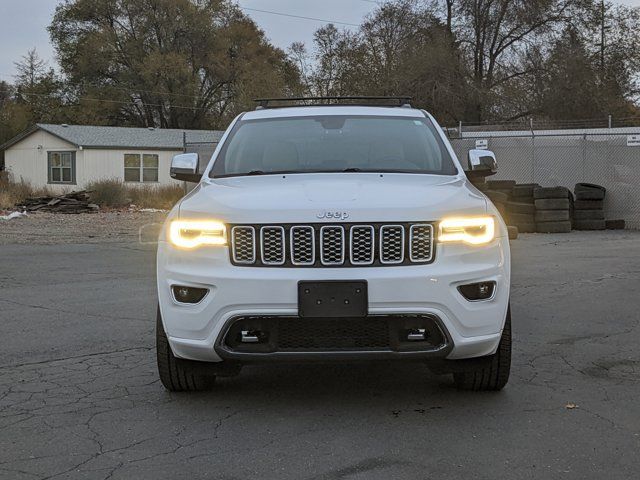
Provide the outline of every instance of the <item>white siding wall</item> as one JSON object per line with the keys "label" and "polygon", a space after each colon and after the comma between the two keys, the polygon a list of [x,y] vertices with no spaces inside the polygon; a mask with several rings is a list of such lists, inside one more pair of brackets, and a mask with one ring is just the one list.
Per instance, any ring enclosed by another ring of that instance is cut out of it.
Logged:
{"label": "white siding wall", "polygon": [[[159,155],[159,162],[158,183],[140,183],[140,185],[166,185],[182,183],[169,177],[169,172],[172,156],[183,152],[181,150],[171,151],[98,149],[87,149],[81,150],[70,144],[46,132],[39,130],[30,135],[5,151],[5,165],[15,181],[23,180],[30,183],[34,187],[47,187],[55,191],[67,191],[85,188],[87,184],[97,180],[110,179],[124,180],[124,154],[129,153],[142,154],[147,153]],[[62,184],[48,185],[48,155],[49,151],[74,151],[76,155],[76,185]],[[134,182],[127,185],[136,185]]]}
{"label": "white siding wall", "polygon": [[76,147],[46,132],[39,130],[30,135],[5,151],[5,166],[16,182],[23,180],[29,183],[34,187],[51,187],[55,190],[73,189],[74,185],[48,185],[48,151],[76,151],[76,166],[82,163],[83,151],[78,151]]}
{"label": "white siding wall", "polygon": [[[84,154],[82,170],[78,166],[78,184],[86,185],[92,181],[106,179],[116,179],[124,181],[124,155],[129,153],[142,155],[146,153],[158,155],[159,161],[158,183],[141,183],[141,185],[168,185],[181,183],[171,178],[169,174],[171,162],[173,156],[182,152],[181,150],[177,151],[131,150],[124,150],[106,149],[102,150],[92,149],[88,149],[83,152]],[[128,185],[136,185],[136,183],[128,183]]]}

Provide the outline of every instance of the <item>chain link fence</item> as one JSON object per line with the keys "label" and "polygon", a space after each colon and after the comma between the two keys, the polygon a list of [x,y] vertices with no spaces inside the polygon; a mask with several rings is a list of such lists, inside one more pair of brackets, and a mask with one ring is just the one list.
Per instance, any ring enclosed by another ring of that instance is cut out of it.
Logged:
{"label": "chain link fence", "polygon": [[207,166],[214,152],[217,147],[218,142],[185,142],[184,147],[184,153],[198,153],[200,161],[199,164],[200,173],[202,173]]}
{"label": "chain link fence", "polygon": [[565,186],[573,190],[574,185],[579,182],[595,183],[606,187],[605,214],[607,219],[625,219],[628,228],[640,229],[640,128],[626,129],[624,133],[603,133],[599,131],[575,133],[497,132],[475,132],[463,133],[462,137],[450,139],[457,156],[465,166],[468,150],[479,147],[489,149],[496,154],[499,167],[495,179],[515,180],[519,183],[537,183],[543,186]]}
{"label": "chain link fence", "polygon": [[[215,141],[210,141],[204,142],[200,141],[196,142],[192,141],[188,141],[186,135],[183,144],[184,153],[197,153],[199,156],[199,173],[202,174],[208,165],[211,158],[218,145],[220,137],[222,133],[220,131],[218,136],[217,136]],[[185,193],[195,188],[196,184],[185,182]]]}
{"label": "chain link fence", "polygon": [[[640,229],[640,128],[624,128],[613,132],[605,129],[586,130],[576,133],[564,131],[550,132],[468,132],[450,139],[457,156],[466,167],[467,151],[481,146],[493,151],[497,157],[499,166],[497,175],[491,178],[515,180],[519,183],[538,183],[543,186],[566,186],[573,190],[574,185],[579,182],[595,183],[606,187],[605,214],[607,219],[625,219],[628,228]],[[199,154],[201,172],[205,168],[217,146],[218,141],[196,142],[184,140],[184,152]]]}

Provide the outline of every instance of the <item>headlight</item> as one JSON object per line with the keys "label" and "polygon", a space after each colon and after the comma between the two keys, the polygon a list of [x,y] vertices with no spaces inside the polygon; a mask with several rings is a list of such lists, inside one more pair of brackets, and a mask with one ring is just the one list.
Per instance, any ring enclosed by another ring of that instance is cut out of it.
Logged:
{"label": "headlight", "polygon": [[208,245],[223,246],[227,244],[226,229],[225,224],[214,221],[203,221],[177,220],[171,222],[169,236],[171,243],[178,247],[192,249],[201,246]]}
{"label": "headlight", "polygon": [[477,245],[486,244],[495,238],[495,219],[492,217],[476,217],[472,218],[445,218],[440,222],[438,239],[442,242],[463,242],[468,244]]}

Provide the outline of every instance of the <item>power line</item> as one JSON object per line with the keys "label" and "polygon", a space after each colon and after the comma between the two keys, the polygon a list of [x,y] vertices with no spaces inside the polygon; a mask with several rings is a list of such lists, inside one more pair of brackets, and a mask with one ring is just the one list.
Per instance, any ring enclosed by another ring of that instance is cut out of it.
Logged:
{"label": "power line", "polygon": [[[155,95],[165,96],[178,97],[186,99],[199,99],[202,97],[192,95],[176,93],[157,91],[134,88],[119,87],[114,85],[100,85],[92,83],[84,83],[80,86],[85,87],[87,86],[99,89],[104,89],[119,90],[125,92],[129,95],[144,93]],[[0,78],[1,77],[9,79],[11,77],[6,74],[0,74]]]}
{"label": "power line", "polygon": [[343,25],[348,26],[359,27],[360,25],[352,23],[324,19],[312,17],[302,16],[291,14],[266,10],[251,8],[247,7],[239,6],[240,9],[248,11],[263,13],[280,16],[313,21]]}
{"label": "power line", "polygon": [[[204,107],[172,105],[154,104],[141,101],[141,106],[176,109],[197,110],[209,110],[209,108]],[[91,101],[101,103],[119,104],[124,105],[135,106],[135,102],[131,101],[130,102],[124,101],[112,100],[89,97],[77,97],[78,102],[87,101]],[[60,98],[50,94],[44,94],[20,92],[19,95],[32,96],[53,99],[58,99]],[[71,107],[78,106],[77,104],[64,104],[60,107]],[[0,90],[0,93],[13,93],[8,90]]]}

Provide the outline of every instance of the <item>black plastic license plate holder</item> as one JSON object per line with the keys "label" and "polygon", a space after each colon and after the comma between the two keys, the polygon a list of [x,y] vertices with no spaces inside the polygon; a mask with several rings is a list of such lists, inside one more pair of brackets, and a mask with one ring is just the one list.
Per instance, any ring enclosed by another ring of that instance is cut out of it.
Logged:
{"label": "black plastic license plate holder", "polygon": [[330,281],[299,281],[298,286],[298,308],[300,317],[332,318],[351,317],[362,317],[368,315],[368,286],[367,281],[363,280],[352,281],[332,280]]}

